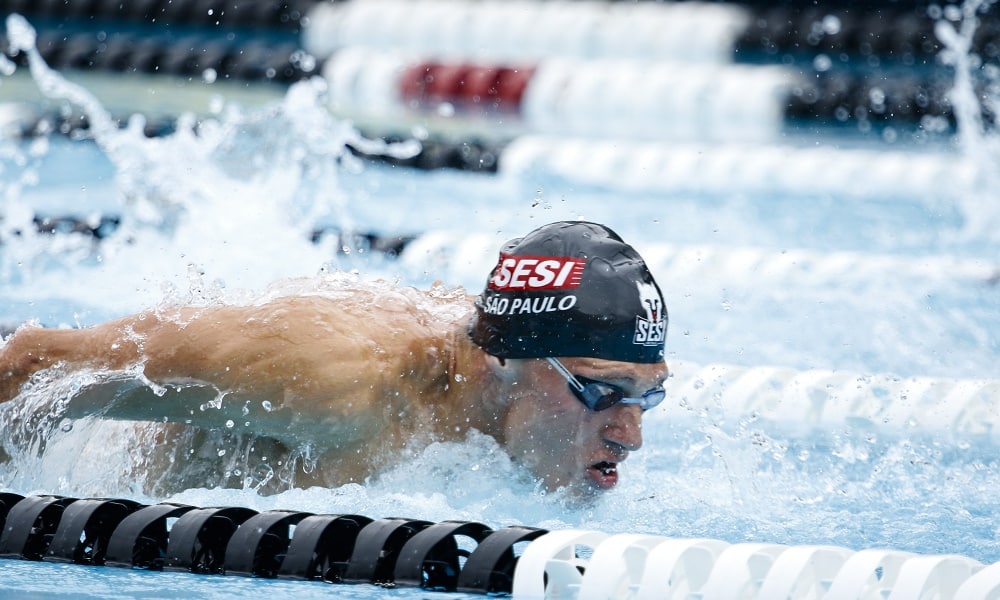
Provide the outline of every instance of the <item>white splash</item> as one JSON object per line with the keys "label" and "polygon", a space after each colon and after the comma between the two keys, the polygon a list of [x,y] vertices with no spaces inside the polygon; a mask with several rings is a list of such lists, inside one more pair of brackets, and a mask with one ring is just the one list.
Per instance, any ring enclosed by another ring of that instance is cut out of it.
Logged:
{"label": "white splash", "polygon": [[[276,279],[314,274],[337,256],[333,243],[315,244],[309,238],[321,224],[336,223],[342,231],[351,227],[338,181],[342,168],[360,170],[360,162],[348,152],[347,143],[370,150],[386,148],[386,144],[363,139],[349,124],[334,119],[326,108],[326,84],[320,77],[292,85],[281,103],[252,111],[222,105],[211,106],[211,118],[183,115],[177,120],[175,134],[149,139],[143,134],[144,116],[135,114],[122,130],[93,94],[48,67],[35,47],[35,32],[23,17],[10,14],[6,22],[12,47],[26,54],[32,78],[46,98],[64,103],[66,110],[83,113],[90,125],[89,133],[113,165],[120,227],[97,248],[77,238],[78,251],[66,252],[67,236],[39,236],[31,228],[32,212],[17,199],[31,180],[4,187],[4,228],[20,233],[8,236],[0,278],[8,282],[33,280],[33,286],[23,286],[24,301],[39,301],[39,290],[48,290],[52,301],[86,299],[111,311],[130,311],[166,300],[194,302],[216,300],[229,289],[261,290]],[[21,167],[44,148],[13,156]],[[83,277],[61,278],[66,271],[87,274]],[[414,148],[396,147],[387,150],[404,154]]]}
{"label": "white splash", "polygon": [[[994,239],[1000,238],[1000,213],[995,204],[995,190],[1000,188],[1000,65],[986,64],[973,48],[974,37],[980,22],[980,16],[988,13],[995,0],[966,0],[961,6],[947,5],[941,12],[941,16],[935,24],[935,33],[945,47],[940,54],[941,61],[954,68],[954,84],[949,94],[958,129],[958,141],[964,154],[978,169],[978,182],[960,201],[964,208],[968,222],[966,233],[976,237],[983,236]],[[982,98],[977,91],[978,81],[984,81]],[[984,108],[988,110],[991,122],[984,121]]]}
{"label": "white splash", "polygon": [[[994,558],[998,553],[989,508],[1000,480],[995,439],[965,439],[846,425],[829,431],[785,431],[759,418],[693,411],[682,419],[663,411],[649,415],[644,432],[646,446],[623,465],[623,484],[590,508],[568,508],[559,495],[541,492],[488,437],[471,435],[464,443],[430,445],[366,485],[292,490],[264,497],[253,489],[192,489],[169,498],[201,506],[238,505],[430,519],[467,518],[502,526],[512,523],[746,540],[836,543],[852,547],[889,545]],[[60,253],[56,242],[69,236],[48,236],[8,266],[20,283],[3,293],[37,303],[50,300],[74,307],[87,301],[120,311],[174,300],[193,303],[225,302],[239,295],[236,285],[259,291],[275,279],[304,274],[303,278],[265,289],[264,297],[293,293],[330,293],[345,282],[313,275],[332,257],[332,249],[309,244],[307,232],[324,217],[349,223],[338,175],[359,165],[344,150],[344,142],[367,143],[323,110],[324,85],[314,81],[293,86],[281,104],[254,112],[218,105],[207,120],[185,115],[172,136],[144,139],[139,116],[124,131],[103,120],[101,106],[34,58],[31,72],[48,95],[86,112],[96,124],[93,135],[116,168],[115,195],[126,223],[98,247],[82,245],[69,258]],[[737,289],[702,256],[689,255],[690,274],[672,278],[673,303],[691,324],[671,335],[705,339],[702,352],[726,352],[746,329],[746,347],[783,360],[830,361],[856,352],[877,369],[904,346],[934,350],[923,353],[947,366],[957,362],[945,333],[963,332],[961,320],[976,321],[954,308],[954,319],[923,327],[932,294],[903,285],[886,286],[888,301],[869,291],[845,301],[858,287],[858,274],[825,278],[800,288],[773,283],[745,253],[735,253],[744,274]],[[40,462],[28,454],[16,457],[15,470],[0,471],[0,483],[18,491],[88,495],[120,494],[147,500],[141,484],[127,476],[132,457],[119,454],[145,446],[125,431],[109,432],[107,422],[62,422],[56,405],[40,424],[47,452]],[[629,203],[628,220],[646,235],[693,237],[680,230],[705,222],[715,235],[767,239],[755,226],[779,222],[741,218],[742,195],[712,203],[673,196],[668,220],[662,200]],[[476,181],[465,179],[436,195],[421,189],[423,207],[454,207],[451,224],[489,229],[518,228],[557,211],[521,212],[506,194],[484,198]],[[13,202],[40,172],[31,165],[48,150],[44,138],[17,158],[24,178],[4,195],[6,223],[30,224],[31,212]],[[623,193],[585,205],[577,188],[564,211],[622,219]],[[393,195],[394,204],[377,204],[372,211],[392,209],[406,215],[414,177],[381,197]],[[829,330],[816,326],[828,304],[864,308],[860,315],[829,319]],[[711,276],[725,280],[726,314],[709,308]],[[7,20],[19,48],[32,47],[34,34],[23,20]],[[734,313],[776,317],[753,329],[751,319],[735,320]],[[903,307],[904,319],[868,308],[880,304]],[[878,339],[869,346],[844,333],[852,328]],[[986,202],[969,200],[968,215],[987,212]],[[804,206],[788,204],[787,218],[801,219]],[[27,241],[23,239],[4,247],[4,261]],[[424,253],[415,263],[439,276]],[[453,256],[469,261],[469,248],[457,245]],[[463,267],[481,285],[480,266]],[[988,323],[977,352],[992,340]],[[767,308],[739,313],[752,300]],[[766,338],[759,331],[774,321],[778,326]],[[79,438],[93,439],[83,456]],[[749,285],[762,279],[768,294]],[[893,229],[893,236],[921,235]],[[515,230],[495,231],[504,240]],[[996,149],[977,147],[985,157]]]}

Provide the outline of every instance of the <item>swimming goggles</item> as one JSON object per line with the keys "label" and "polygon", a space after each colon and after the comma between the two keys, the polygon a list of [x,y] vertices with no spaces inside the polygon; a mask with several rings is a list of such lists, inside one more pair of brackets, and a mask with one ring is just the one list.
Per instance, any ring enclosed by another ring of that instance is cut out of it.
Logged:
{"label": "swimming goggles", "polygon": [[566,380],[572,393],[589,409],[595,411],[601,411],[609,408],[617,404],[636,404],[645,411],[659,405],[665,398],[665,391],[662,386],[657,386],[647,391],[637,398],[627,396],[624,390],[616,385],[573,374],[556,358],[548,357],[548,361]]}

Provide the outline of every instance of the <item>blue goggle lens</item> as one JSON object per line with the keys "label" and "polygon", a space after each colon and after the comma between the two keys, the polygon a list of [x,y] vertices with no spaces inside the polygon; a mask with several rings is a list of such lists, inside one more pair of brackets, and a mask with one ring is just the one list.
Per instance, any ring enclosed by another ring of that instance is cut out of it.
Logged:
{"label": "blue goggle lens", "polygon": [[624,391],[616,385],[578,375],[574,375],[583,387],[581,391],[570,384],[570,389],[590,410],[601,411],[620,403],[625,404],[638,404],[643,411],[648,410],[660,404],[665,398],[665,391],[662,386],[658,386],[645,392],[640,398],[628,397]]}

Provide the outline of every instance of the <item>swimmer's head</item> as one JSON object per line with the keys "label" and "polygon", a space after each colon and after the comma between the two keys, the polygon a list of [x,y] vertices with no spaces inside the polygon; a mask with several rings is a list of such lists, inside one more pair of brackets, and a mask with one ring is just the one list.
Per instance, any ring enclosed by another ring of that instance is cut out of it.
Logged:
{"label": "swimmer's head", "polygon": [[668,319],[662,294],[642,258],[612,230],[600,224],[585,222],[555,222],[505,244],[483,292],[476,298],[476,311],[468,330],[471,339],[490,355],[505,359],[558,357],[587,357],[634,363],[655,363],[663,361]]}

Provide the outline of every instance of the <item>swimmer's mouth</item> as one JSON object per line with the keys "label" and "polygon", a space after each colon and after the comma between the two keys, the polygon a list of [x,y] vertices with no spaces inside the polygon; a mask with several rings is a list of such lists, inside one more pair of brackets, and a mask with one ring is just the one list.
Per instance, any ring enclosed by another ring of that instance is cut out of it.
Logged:
{"label": "swimmer's mouth", "polygon": [[587,469],[587,473],[595,486],[600,489],[611,489],[617,484],[618,478],[617,463],[602,461],[592,465]]}

